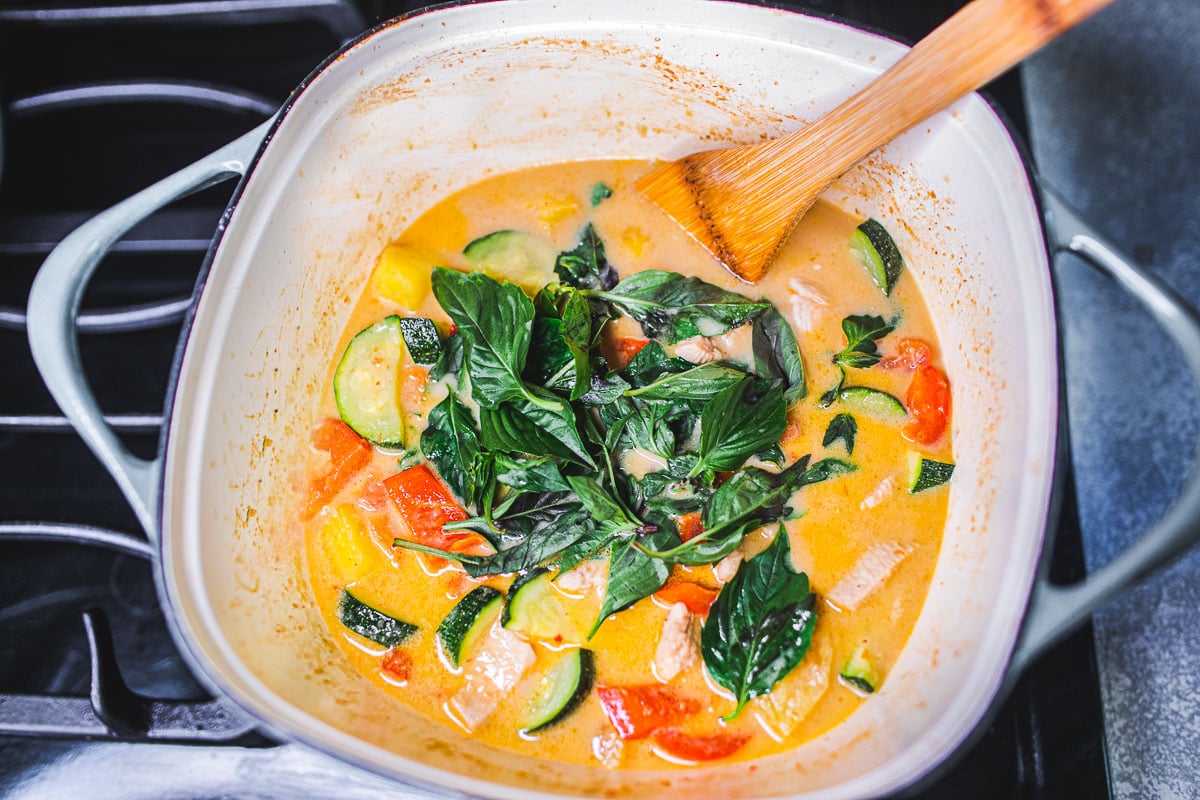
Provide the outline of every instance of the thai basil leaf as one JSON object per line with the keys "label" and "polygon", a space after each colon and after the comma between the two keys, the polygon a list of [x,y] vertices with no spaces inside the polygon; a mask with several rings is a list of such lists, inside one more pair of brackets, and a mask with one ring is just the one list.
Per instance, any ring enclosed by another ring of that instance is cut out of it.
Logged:
{"label": "thai basil leaf", "polygon": [[590,203],[593,208],[597,206],[604,200],[612,196],[612,189],[600,181],[592,186],[590,194]]}
{"label": "thai basil leaf", "polygon": [[823,447],[828,447],[840,438],[844,443],[848,454],[852,455],[857,431],[857,424],[855,418],[850,413],[839,413],[830,421],[822,441]]}
{"label": "thai basil leaf", "polygon": [[624,279],[610,291],[595,293],[600,297],[614,304],[639,322],[647,336],[672,343],[697,336],[715,336],[741,326],[772,306],[768,303],[754,302],[743,296],[691,277],[660,270],[645,270]]}
{"label": "thai basil leaf", "polygon": [[620,503],[593,478],[585,476],[570,476],[566,480],[583,505],[591,515],[599,532],[611,536],[632,532],[640,528],[644,524],[640,520],[631,517]]}
{"label": "thai basil leaf", "polygon": [[877,342],[895,329],[894,325],[887,323],[882,317],[865,315],[852,315],[843,319],[842,326],[847,342],[847,347],[833,358],[837,365],[845,367],[864,368],[877,364],[880,359]]}
{"label": "thai basil leaf", "polygon": [[666,374],[686,372],[694,367],[692,363],[677,357],[670,357],[658,342],[651,341],[634,356],[621,374],[634,387],[644,387]]}
{"label": "thai basil leaf", "polygon": [[429,374],[430,380],[437,381],[448,375],[457,375],[461,372],[464,357],[463,338],[456,334],[447,338],[443,343],[443,349],[438,359],[430,369]]}
{"label": "thai basil leaf", "polygon": [[630,449],[639,449],[668,460],[675,454],[675,434],[666,423],[666,415],[669,409],[662,404],[652,403],[641,404],[635,403],[632,410],[625,416],[619,436],[611,449],[617,450]]}
{"label": "thai basil leaf", "polygon": [[656,471],[645,474],[638,485],[644,497],[653,497],[658,495],[674,486],[678,486],[681,494],[688,489],[695,489],[701,486],[701,480],[689,477],[691,471],[695,466],[698,460],[695,454],[685,453],[671,459],[663,470]]}
{"label": "thai basil leaf", "polygon": [[510,283],[501,283],[481,272],[467,273],[436,267],[432,276],[433,293],[441,306],[457,326],[464,345],[464,361],[471,380],[473,398],[481,406],[494,407],[510,399],[538,403],[526,386],[521,375],[530,346],[534,313],[533,304],[520,288]]}
{"label": "thai basil leaf", "polygon": [[701,417],[701,433],[699,447],[699,460],[692,474],[699,474],[700,470],[731,471],[740,467],[751,454],[778,442],[786,427],[786,404],[781,387],[774,386],[758,396],[754,379],[745,378],[716,395],[704,408]]}
{"label": "thai basil leaf", "polygon": [[631,389],[625,394],[645,400],[668,400],[675,401],[688,400],[707,401],[725,389],[746,377],[745,372],[715,363],[700,365],[681,372],[669,372],[641,387]]}
{"label": "thai basil leaf", "polygon": [[555,272],[562,282],[581,289],[604,290],[610,289],[617,285],[617,274],[615,269],[608,263],[603,242],[597,234],[592,224],[588,223],[582,232],[579,242],[574,249],[560,253],[557,258],[554,266]]}
{"label": "thai basil leaf", "polygon": [[524,376],[528,380],[549,389],[566,393],[574,400],[583,395],[590,387],[591,369],[586,346],[570,340],[565,334],[565,323],[558,318],[539,317],[534,320],[532,341]]}
{"label": "thai basil leaf", "polygon": [[590,389],[578,399],[582,404],[593,406],[603,406],[613,403],[622,398],[630,386],[618,373],[613,372],[604,374],[603,369],[598,367],[597,363],[593,362]]}
{"label": "thai basil leaf", "polygon": [[736,718],[749,699],[766,694],[799,663],[809,648],[816,621],[815,596],[810,592],[807,575],[793,571],[787,533],[777,533],[771,545],[763,552],[742,564],[734,578],[725,586],[712,607],[701,633],[701,653],[708,672],[714,681],[734,694],[738,705],[725,719]]}
{"label": "thai basil leaf", "polygon": [[[661,560],[647,555],[632,545],[637,540],[632,537],[613,545],[605,594],[599,615],[588,636],[589,640],[609,616],[652,594],[664,585],[669,573],[669,566]],[[641,538],[645,545],[654,549],[666,548],[678,542],[678,537],[669,531],[660,530]]]}
{"label": "thai basil leaf", "polygon": [[494,408],[480,407],[481,443],[485,448],[520,455],[549,456],[575,462],[594,469],[596,465],[580,437],[574,412],[566,402],[542,390],[533,389],[539,403],[518,400],[504,403]]}
{"label": "thai basil leaf", "polygon": [[471,577],[483,577],[524,571],[555,557],[580,541],[594,535],[595,529],[591,517],[579,502],[567,495],[551,495],[535,508],[495,520],[500,532],[499,537],[482,518],[460,522],[454,528],[472,530],[482,533],[499,548],[491,556],[475,556],[445,551],[400,539],[395,540],[394,545],[440,556],[459,563]]}
{"label": "thai basil leaf", "polygon": [[605,555],[610,548],[612,543],[611,537],[605,536],[593,527],[592,532],[588,535],[581,538],[563,550],[559,555],[559,575],[566,573],[585,561]]}
{"label": "thai basil leaf", "polygon": [[779,467],[783,467],[786,457],[781,448],[778,444],[774,444],[754,454],[754,457],[763,462],[773,464]]}
{"label": "thai basil leaf", "polygon": [[517,458],[505,453],[494,453],[495,477],[497,481],[518,491],[540,493],[571,491],[570,487],[564,478],[558,465],[548,458]]}
{"label": "thai basil leaf", "polygon": [[427,426],[421,435],[420,442],[421,450],[427,460],[432,463],[441,478],[460,500],[469,505],[474,505],[478,499],[477,485],[472,475],[472,466],[480,451],[478,436],[473,419],[468,409],[459,402],[454,392],[450,391],[445,399],[430,411]]}
{"label": "thai basil leaf", "polygon": [[755,319],[752,328],[752,350],[755,373],[761,377],[781,379],[785,387],[785,398],[789,404],[804,398],[808,392],[803,361],[795,334],[791,326],[775,307],[771,306]]}

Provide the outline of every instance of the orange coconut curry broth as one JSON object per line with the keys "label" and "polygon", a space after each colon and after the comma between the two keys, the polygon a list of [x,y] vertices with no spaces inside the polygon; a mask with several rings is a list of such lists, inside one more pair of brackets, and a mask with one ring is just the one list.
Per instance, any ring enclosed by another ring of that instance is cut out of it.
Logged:
{"label": "orange coconut curry broth", "polygon": [[882,690],[923,604],[940,547],[951,475],[950,396],[932,323],[902,255],[884,227],[820,203],[807,215],[763,282],[747,286],[725,270],[631,189],[644,163],[592,162],[537,168],[485,180],[438,203],[384,250],[339,344],[315,431],[303,506],[311,593],[344,657],[399,703],[474,737],[529,755],[612,768],[653,768],[755,758],[795,746],[833,727]]}

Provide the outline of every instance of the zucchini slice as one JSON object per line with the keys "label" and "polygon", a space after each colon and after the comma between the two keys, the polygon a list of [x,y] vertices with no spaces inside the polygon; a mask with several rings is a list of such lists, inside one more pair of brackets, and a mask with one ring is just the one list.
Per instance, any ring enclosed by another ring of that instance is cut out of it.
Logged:
{"label": "zucchini slice", "polygon": [[888,393],[867,387],[861,386],[850,386],[840,390],[838,394],[839,400],[852,409],[861,412],[883,419],[903,419],[907,418],[907,412],[900,400]]}
{"label": "zucchini slice", "polygon": [[558,637],[567,638],[570,631],[569,620],[560,598],[552,584],[550,570],[539,566],[516,580],[510,589],[508,599],[502,614],[501,623],[505,628],[525,634],[531,638],[552,640]]}
{"label": "zucchini slice", "polygon": [[374,323],[355,335],[348,345],[335,371],[333,381],[335,399],[339,415],[346,424],[362,437],[380,446],[399,449],[404,447],[406,427],[399,399],[399,377],[404,353],[400,316],[391,315]]}
{"label": "zucchini slice", "polygon": [[529,291],[536,291],[546,284],[555,280],[554,265],[559,253],[550,241],[542,237],[516,230],[500,230],[477,239],[468,244],[462,254],[475,266],[498,278],[503,278],[519,285]]}
{"label": "zucchini slice", "polygon": [[442,352],[442,343],[434,323],[429,318],[401,318],[399,323],[401,332],[408,352],[414,363],[424,366],[431,366],[437,362]]}
{"label": "zucchini slice", "polygon": [[390,616],[368,605],[353,595],[349,590],[343,589],[338,604],[337,615],[340,622],[351,631],[384,647],[391,648],[400,645],[418,630],[417,626]]}
{"label": "zucchini slice", "polygon": [[913,494],[945,484],[951,479],[955,467],[953,463],[941,462],[926,458],[916,452],[909,451],[909,470],[908,491]]}
{"label": "zucchini slice", "polygon": [[460,666],[463,659],[481,637],[485,635],[503,607],[503,594],[492,587],[479,586],[462,598],[441,622],[437,630],[437,636],[447,657],[454,666]]}
{"label": "zucchini slice", "polygon": [[521,733],[526,734],[538,732],[562,720],[572,713],[589,695],[594,684],[595,670],[593,652],[584,648],[577,648],[569,651],[550,668],[541,679]]}
{"label": "zucchini slice", "polygon": [[873,694],[880,685],[880,677],[873,661],[867,651],[866,645],[862,644],[855,651],[838,675],[854,692],[861,694]]}
{"label": "zucchini slice", "polygon": [[849,245],[852,254],[868,273],[872,280],[885,295],[890,295],[903,270],[904,264],[902,256],[893,239],[881,223],[872,218],[860,224],[851,237]]}

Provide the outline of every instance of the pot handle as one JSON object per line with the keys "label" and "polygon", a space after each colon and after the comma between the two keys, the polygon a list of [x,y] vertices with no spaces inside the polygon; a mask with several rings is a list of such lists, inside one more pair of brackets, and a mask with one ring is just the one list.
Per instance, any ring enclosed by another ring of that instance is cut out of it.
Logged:
{"label": "pot handle", "polygon": [[[1071,586],[1054,586],[1043,572],[1035,583],[1019,641],[1015,650],[1010,671],[1014,676],[1043,651],[1083,623],[1092,612],[1181,555],[1200,540],[1200,462],[1195,461],[1176,503],[1145,533],[1107,566]],[[1177,343],[1197,384],[1200,388],[1200,314],[1171,289],[1133,263],[1081,219],[1052,187],[1040,180],[1041,196],[1055,253],[1070,252],[1081,257],[1137,299]]]}
{"label": "pot handle", "polygon": [[105,421],[85,376],[77,341],[76,320],[87,283],[112,246],[135,225],[177,199],[236,175],[243,176],[274,122],[273,118],[209,155],[93,217],[63,239],[42,264],[31,288],[27,313],[27,331],[33,358],[47,387],[74,428],[113,477],[150,539],[157,540],[162,456],[148,461],[131,453]]}

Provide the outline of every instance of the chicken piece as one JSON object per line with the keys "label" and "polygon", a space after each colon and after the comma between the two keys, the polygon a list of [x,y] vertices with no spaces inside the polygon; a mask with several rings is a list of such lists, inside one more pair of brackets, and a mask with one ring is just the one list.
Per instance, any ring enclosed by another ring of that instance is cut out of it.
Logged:
{"label": "chicken piece", "polygon": [[591,559],[581,563],[572,569],[559,575],[554,579],[554,583],[558,588],[568,592],[584,595],[605,585],[607,577],[607,562],[603,559]]}
{"label": "chicken piece", "polygon": [[616,732],[609,732],[592,737],[592,749],[593,753],[603,766],[609,769],[615,769],[620,766],[623,753],[623,742]]}
{"label": "chicken piece", "polygon": [[448,701],[454,715],[469,734],[491,715],[504,697],[513,690],[524,673],[536,661],[536,655],[531,645],[521,637],[495,623],[490,630],[487,638],[478,652],[468,663],[463,687]]}
{"label": "chicken piece", "polygon": [[895,476],[888,476],[870,493],[863,499],[860,505],[860,509],[870,509],[877,506],[893,493],[896,487],[897,483]]}
{"label": "chicken piece", "polygon": [[713,339],[701,336],[696,336],[679,342],[675,347],[674,355],[697,365],[702,365],[722,359],[724,355]]}
{"label": "chicken piece", "polygon": [[736,574],[741,564],[744,560],[744,555],[740,549],[732,552],[723,558],[712,567],[713,573],[718,582],[723,584],[729,582]]}
{"label": "chicken piece", "polygon": [[842,610],[855,610],[877,591],[881,588],[894,571],[912,552],[912,546],[896,543],[874,544],[861,555],[852,567],[826,595],[826,599]]}
{"label": "chicken piece", "polygon": [[768,734],[778,741],[783,741],[808,715],[829,687],[833,653],[831,644],[826,640],[822,638],[815,641],[801,663],[778,683],[770,693],[755,700],[754,717]]}
{"label": "chicken piece", "polygon": [[820,319],[824,316],[829,305],[829,300],[816,288],[798,279],[792,279],[788,285],[788,291],[792,320],[794,325],[798,331],[806,333],[814,330]]}
{"label": "chicken piece", "polygon": [[699,630],[693,614],[683,602],[672,604],[664,624],[656,652],[654,668],[656,676],[664,682],[668,682],[695,663],[699,656]]}

